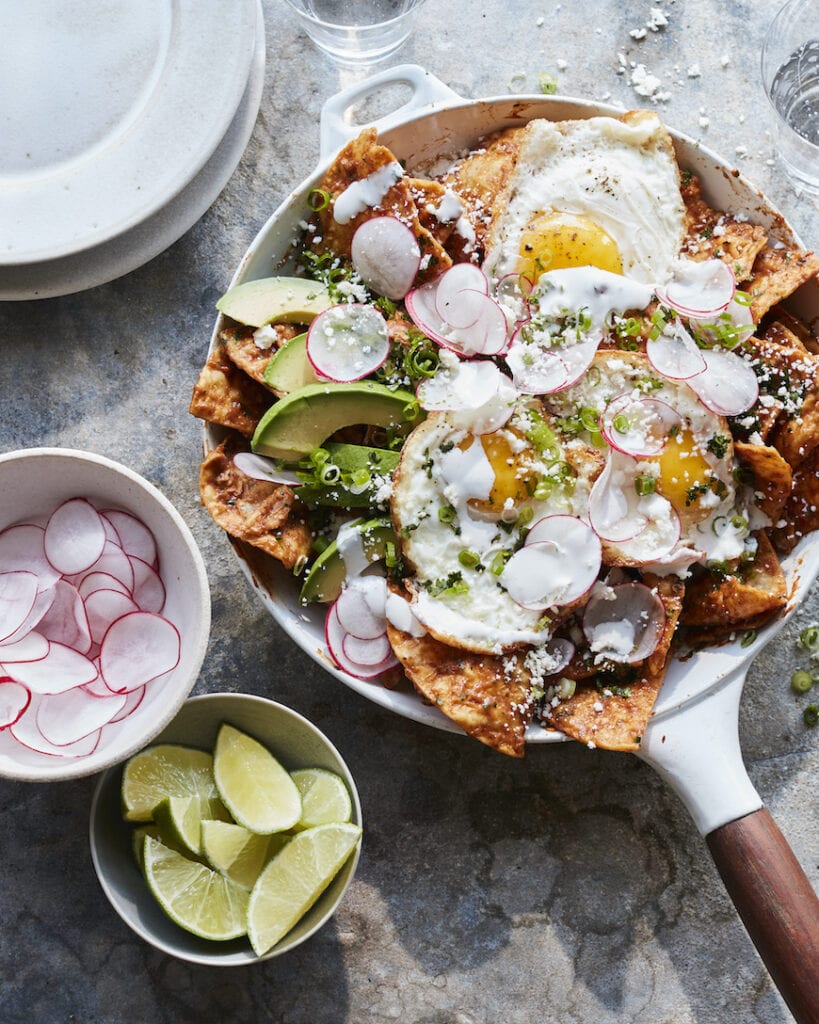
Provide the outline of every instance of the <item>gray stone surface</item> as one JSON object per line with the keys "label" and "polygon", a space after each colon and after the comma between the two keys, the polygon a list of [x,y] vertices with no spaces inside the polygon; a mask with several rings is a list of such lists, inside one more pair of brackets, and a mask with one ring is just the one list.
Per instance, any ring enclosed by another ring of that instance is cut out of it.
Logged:
{"label": "gray stone surface", "polygon": [[[367,830],[358,875],[338,915],[313,939],[285,958],[221,973],[170,959],[135,937],[109,907],[93,872],[86,835],[93,778],[54,786],[0,782],[0,1018],[3,1024],[192,1024],[205,1020],[286,1024],[503,1024],[650,1022],[657,1024],[785,1023],[791,1019],[748,940],[686,811],[649,768],[630,757],[567,745],[532,748],[523,762],[512,762],[463,739],[392,716],[336,682],[290,642],[253,597],[224,537],[199,506],[196,481],[202,427],[186,413],[190,389],[207,349],[214,304],[259,226],[317,161],[320,104],[357,75],[338,70],[302,37],[283,2],[265,0],[268,64],[262,111],[242,164],[216,203],[186,236],[150,264],[112,283],[72,297],[0,305],[0,449],[46,444],[86,448],[121,460],[153,481],[174,501],[202,546],[213,592],[213,632],[197,692],[240,690],[278,698],[314,720],[337,743],[359,783]],[[808,243],[819,244],[819,213],[774,167],[757,67],[763,28],[779,4],[774,0],[660,0],[670,24],[639,42],[628,35],[648,19],[650,3],[428,0],[413,38],[394,60],[419,62],[466,98],[535,90],[538,71],[553,71],[563,94],[645,106],[618,67],[618,52],[648,67],[671,95],[658,106],[666,121],[733,160],[789,217]],[[807,731],[787,681],[800,658],[794,643],[801,626],[819,617],[818,591],[750,670],[739,726],[750,775],[816,885],[819,855],[816,796],[819,730]]]}

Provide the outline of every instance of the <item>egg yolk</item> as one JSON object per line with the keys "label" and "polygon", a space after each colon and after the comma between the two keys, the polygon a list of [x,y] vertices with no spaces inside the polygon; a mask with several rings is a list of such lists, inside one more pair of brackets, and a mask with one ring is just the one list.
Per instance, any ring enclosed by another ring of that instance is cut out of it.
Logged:
{"label": "egg yolk", "polygon": [[623,266],[619,249],[613,238],[589,217],[552,211],[536,215],[523,231],[520,246],[519,273],[536,282],[542,273],[563,268],[591,265],[605,271],[622,274]]}
{"label": "egg yolk", "polygon": [[[479,439],[495,476],[494,483],[487,499],[470,499],[468,503],[473,509],[486,513],[500,514],[510,499],[513,507],[523,503],[533,494],[538,478],[531,464],[532,450],[517,431],[507,429],[488,434],[480,435]],[[473,437],[467,437],[459,443],[459,448],[466,451],[473,442]],[[526,446],[519,450],[510,436],[521,439]]]}
{"label": "egg yolk", "polygon": [[[704,488],[711,492],[710,482],[713,476],[713,472],[691,432],[686,430],[681,430],[673,437],[669,438],[663,450],[656,460],[659,464],[659,472],[656,483],[656,489],[668,500],[678,513],[685,513],[690,519],[692,512],[696,516]],[[711,509],[705,509],[706,514]]]}

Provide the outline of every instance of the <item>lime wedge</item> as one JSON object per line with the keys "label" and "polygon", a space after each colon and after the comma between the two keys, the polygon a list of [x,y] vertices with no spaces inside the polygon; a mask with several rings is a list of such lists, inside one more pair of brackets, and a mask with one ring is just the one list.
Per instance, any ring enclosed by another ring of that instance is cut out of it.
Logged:
{"label": "lime wedge", "polygon": [[132,848],[135,859],[141,871],[144,872],[143,855],[144,840],[146,836],[151,836],[152,838],[159,839],[159,829],[155,826],[150,824],[135,828],[132,834]]}
{"label": "lime wedge", "polygon": [[154,821],[159,829],[160,837],[165,844],[182,853],[189,853],[199,856],[202,852],[201,826],[204,817],[221,821],[229,820],[228,812],[217,798],[201,798],[198,794],[190,796],[177,796],[164,798],[154,809],[153,814]]}
{"label": "lime wedge", "polygon": [[361,828],[355,825],[346,823],[319,826],[298,833],[263,870],[251,892],[248,910],[248,936],[255,952],[261,956],[282,939],[315,902],[336,875],[355,848],[360,838]]}
{"label": "lime wedge", "polygon": [[221,874],[196,861],[190,860],[149,836],[145,837],[143,851],[144,870],[148,886],[164,911],[180,927],[202,938],[216,940],[228,940],[244,935],[246,931],[248,892]]}
{"label": "lime wedge", "polygon": [[259,835],[233,823],[213,820],[202,820],[201,825],[202,848],[205,857],[211,866],[245,889],[251,889],[268,859],[271,845],[275,843],[274,854],[289,837]]}
{"label": "lime wedge", "polygon": [[302,815],[295,828],[300,830],[324,824],[349,822],[352,814],[352,802],[346,784],[338,775],[323,769],[308,768],[292,772],[291,777],[299,790],[302,800]]}
{"label": "lime wedge", "polygon": [[237,823],[255,833],[268,834],[286,830],[293,827],[301,816],[301,800],[298,789],[284,768],[262,744],[228,724],[223,724],[219,729],[214,754],[214,776],[221,799]]}
{"label": "lime wedge", "polygon": [[[202,751],[182,746],[165,744],[148,748],[128,760],[123,773],[121,796],[125,820],[143,822],[152,820],[153,809],[166,797],[190,797],[196,795],[206,806],[212,800],[219,800],[213,777],[213,760],[211,755]],[[206,816],[216,817],[215,813]]]}

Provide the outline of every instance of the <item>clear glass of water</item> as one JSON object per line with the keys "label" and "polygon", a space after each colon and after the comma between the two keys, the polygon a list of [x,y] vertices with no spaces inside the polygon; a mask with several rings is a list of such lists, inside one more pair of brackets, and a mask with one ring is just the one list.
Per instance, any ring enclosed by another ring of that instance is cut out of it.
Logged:
{"label": "clear glass of water", "polygon": [[390,56],[402,45],[411,32],[415,15],[425,0],[285,0],[297,15],[303,29],[316,45],[340,64],[355,67],[378,63]]}
{"label": "clear glass of water", "polygon": [[801,188],[815,195],[819,195],[819,0],[789,0],[780,10],[769,27],[762,50],[762,81],[773,110],[776,152],[786,171]]}

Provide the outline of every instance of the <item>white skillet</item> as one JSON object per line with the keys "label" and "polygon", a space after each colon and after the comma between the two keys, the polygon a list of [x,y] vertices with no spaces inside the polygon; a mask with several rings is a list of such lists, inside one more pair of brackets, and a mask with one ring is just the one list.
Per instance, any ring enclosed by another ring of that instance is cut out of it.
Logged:
{"label": "white skillet", "polygon": [[[819,1011],[819,969],[811,971],[810,964],[819,964],[819,901],[796,859],[753,786],[744,767],[738,737],[738,707],[748,666],[806,595],[819,570],[819,538],[807,538],[783,564],[793,593],[785,616],[764,629],[746,648],[739,641],[672,663],[638,756],[655,768],[683,800],[710,849],[727,889],[771,974],[799,1024],[817,1024]],[[283,264],[307,214],[307,199],[339,147],[358,134],[364,125],[351,123],[351,111],[372,95],[397,86],[410,87],[411,98],[395,112],[373,123],[381,141],[411,168],[464,149],[489,132],[541,117],[557,120],[621,114],[615,107],[562,97],[526,96],[465,100],[417,65],[404,65],[388,69],[331,97],[321,111],[320,162],[314,172],[283,202],[255,237],[231,284],[274,274]],[[344,683],[375,702],[413,720],[457,732],[450,721],[410,693],[397,692],[348,676],[333,664],[324,647],[322,607],[300,608],[295,580],[259,552],[237,543],[234,548],[247,578],[275,620],[312,657]],[[700,176],[705,196],[715,209],[746,214],[782,242],[801,244],[792,229],[757,189],[716,155],[685,136],[672,132],[680,165]],[[819,321],[819,281],[814,280],[794,297],[790,307],[815,328]],[[564,737],[532,727],[526,737],[532,743],[560,742]],[[218,431],[207,428],[205,444],[208,451],[221,439]],[[222,324],[218,321],[212,344]]]}

